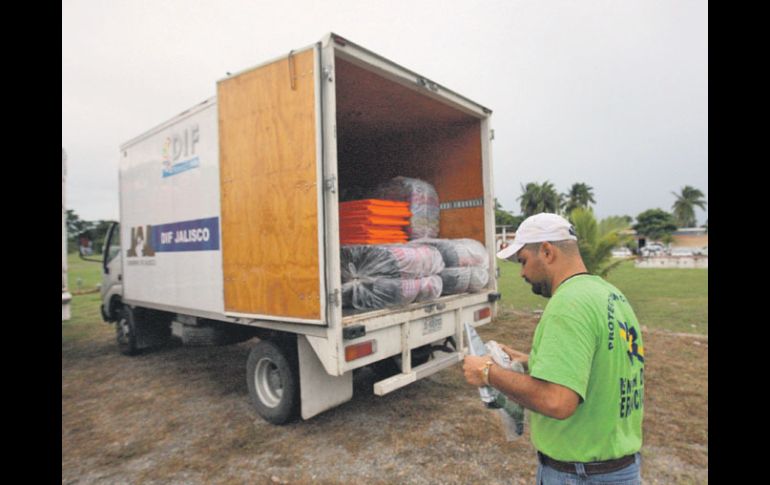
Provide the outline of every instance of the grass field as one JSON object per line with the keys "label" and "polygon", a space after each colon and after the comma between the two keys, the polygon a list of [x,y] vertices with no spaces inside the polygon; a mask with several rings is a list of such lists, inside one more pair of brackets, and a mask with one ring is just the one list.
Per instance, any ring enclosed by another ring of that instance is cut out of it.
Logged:
{"label": "grass field", "polygon": [[[71,320],[62,323],[62,342],[85,337],[89,332],[93,332],[93,326],[97,323],[102,323],[100,311],[100,292],[93,292],[101,282],[102,274],[102,267],[99,263],[84,261],[75,253],[68,256],[68,282],[69,290],[73,295],[71,303]],[[95,259],[99,256],[91,256]]]}
{"label": "grass field", "polygon": [[[708,269],[639,269],[634,267],[633,261],[626,261],[608,275],[608,281],[620,289],[631,303],[641,324],[648,327],[688,333],[708,334]],[[503,304],[524,311],[543,310],[548,300],[532,293],[531,288],[519,275],[521,265],[505,261],[499,262],[500,272],[499,286],[502,297]]]}
{"label": "grass field", "polygon": [[[81,290],[91,290],[95,288],[97,284],[101,284],[102,272],[102,266],[100,263],[82,260],[76,253],[68,254],[68,283],[70,292],[75,292]],[[101,255],[95,255],[88,257],[94,259],[99,259]],[[80,278],[80,284],[77,283]]]}

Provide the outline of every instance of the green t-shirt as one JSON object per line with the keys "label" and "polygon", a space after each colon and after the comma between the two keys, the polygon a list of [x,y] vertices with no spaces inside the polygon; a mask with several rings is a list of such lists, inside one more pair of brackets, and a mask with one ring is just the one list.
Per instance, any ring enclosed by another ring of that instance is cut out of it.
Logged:
{"label": "green t-shirt", "polygon": [[555,459],[563,461],[589,462],[613,459],[640,451],[642,441],[643,396],[644,378],[644,350],[640,327],[632,308],[619,290],[598,276],[580,275],[571,278],[562,283],[550,300],[535,331],[529,360],[530,376],[562,385],[575,391],[582,398],[574,414],[565,420],[557,420],[534,412],[530,414],[531,439],[538,450]]}

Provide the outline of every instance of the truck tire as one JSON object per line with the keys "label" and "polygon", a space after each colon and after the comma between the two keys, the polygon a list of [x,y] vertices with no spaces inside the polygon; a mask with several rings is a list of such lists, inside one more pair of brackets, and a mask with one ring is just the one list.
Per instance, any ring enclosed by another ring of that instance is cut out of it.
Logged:
{"label": "truck tire", "polygon": [[139,347],[137,343],[137,330],[134,312],[128,305],[123,305],[118,313],[118,317],[116,321],[116,338],[119,350],[121,354],[131,356],[136,355],[139,351]]}
{"label": "truck tire", "polygon": [[247,360],[247,381],[250,397],[255,408],[259,415],[272,424],[284,424],[297,418],[299,413],[300,396],[298,367],[296,351],[296,340],[290,339],[286,342],[260,341],[252,349]]}
{"label": "truck tire", "polygon": [[124,355],[133,356],[139,354],[142,349],[161,346],[171,341],[170,314],[138,307],[132,307],[128,305],[123,305],[117,310],[116,331],[116,338],[119,350]]}

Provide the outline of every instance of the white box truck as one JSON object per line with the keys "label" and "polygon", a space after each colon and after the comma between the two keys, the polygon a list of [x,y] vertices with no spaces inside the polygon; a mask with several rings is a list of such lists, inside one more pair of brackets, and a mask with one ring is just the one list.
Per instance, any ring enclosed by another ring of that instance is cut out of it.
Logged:
{"label": "white box truck", "polygon": [[65,196],[66,182],[66,152],[62,147],[62,321],[70,320],[71,316],[70,307],[72,296],[68,288],[68,282],[67,269],[68,265],[67,258],[67,224]]}
{"label": "white box truck", "polygon": [[[496,313],[497,292],[490,140],[490,110],[331,32],[317,43],[218,81],[216,95],[122,145],[119,171],[120,222],[112,227],[105,242],[102,317],[115,324],[119,349],[129,356],[174,336],[189,344],[225,344],[259,337],[247,361],[249,394],[259,415],[276,425],[300,417],[307,419],[353,398],[352,371],[365,366],[396,370],[374,384],[374,393],[381,396],[463,360],[463,323],[486,325]],[[441,202],[439,238],[474,238],[486,247],[490,278],[481,292],[441,296],[429,301],[366,311],[345,308],[342,299],[339,195],[352,187],[369,187],[397,176],[417,178],[433,185]]]}

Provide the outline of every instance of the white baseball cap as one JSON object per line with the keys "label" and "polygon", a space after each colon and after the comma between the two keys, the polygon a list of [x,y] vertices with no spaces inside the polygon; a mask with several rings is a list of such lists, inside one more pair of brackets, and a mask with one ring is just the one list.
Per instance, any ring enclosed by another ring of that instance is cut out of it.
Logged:
{"label": "white baseball cap", "polygon": [[503,249],[496,254],[498,258],[507,259],[514,255],[525,245],[531,243],[544,242],[548,241],[551,242],[567,240],[577,240],[576,233],[574,228],[569,221],[558,215],[550,213],[541,213],[529,217],[522,222],[515,234],[514,241],[507,247]]}

